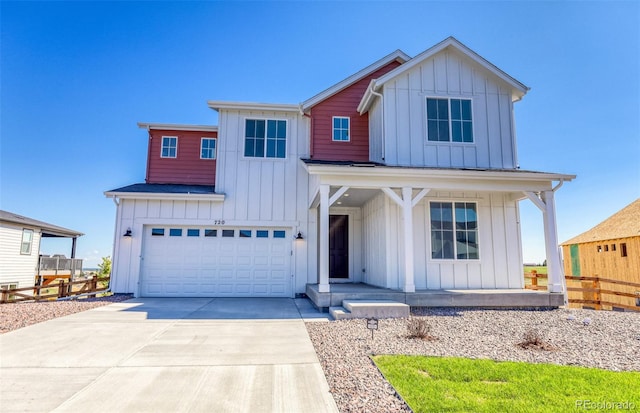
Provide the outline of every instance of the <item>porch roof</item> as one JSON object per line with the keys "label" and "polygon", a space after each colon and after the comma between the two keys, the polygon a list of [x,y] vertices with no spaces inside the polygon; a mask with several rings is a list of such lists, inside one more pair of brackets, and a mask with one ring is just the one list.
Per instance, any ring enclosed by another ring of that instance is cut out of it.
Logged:
{"label": "porch roof", "polygon": [[354,187],[371,188],[411,186],[415,188],[492,190],[503,191],[540,191],[549,189],[553,181],[570,181],[575,179],[576,175],[515,169],[451,168],[403,166],[392,166],[371,162],[332,162],[307,159],[301,159],[309,174],[318,176],[322,183],[333,185],[350,185]]}
{"label": "porch roof", "polygon": [[74,238],[84,235],[83,233],[51,224],[30,218],[6,211],[0,209],[0,221],[21,225],[26,227],[39,228],[43,237],[51,237]]}

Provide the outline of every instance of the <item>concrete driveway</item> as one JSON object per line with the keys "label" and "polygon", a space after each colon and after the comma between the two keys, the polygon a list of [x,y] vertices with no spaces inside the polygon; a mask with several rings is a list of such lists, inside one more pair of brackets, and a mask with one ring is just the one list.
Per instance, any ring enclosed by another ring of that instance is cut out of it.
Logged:
{"label": "concrete driveway", "polygon": [[145,298],[126,301],[52,320],[0,335],[0,404],[1,411],[123,412],[338,412],[301,316],[300,306],[303,315],[314,316],[306,301],[289,299],[228,299],[224,298],[150,299]]}

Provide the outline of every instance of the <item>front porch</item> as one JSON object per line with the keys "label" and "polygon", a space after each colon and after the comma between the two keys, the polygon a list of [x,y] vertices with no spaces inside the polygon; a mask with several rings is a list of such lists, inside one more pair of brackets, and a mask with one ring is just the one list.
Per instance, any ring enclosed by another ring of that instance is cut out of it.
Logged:
{"label": "front porch", "polygon": [[564,304],[564,296],[562,292],[554,293],[522,289],[466,289],[418,290],[414,292],[406,292],[382,288],[360,283],[352,284],[331,284],[330,292],[320,292],[318,284],[306,284],[306,294],[316,307],[326,312],[329,307],[342,305],[343,300],[389,300],[407,304],[413,307],[468,307],[491,308],[556,308]]}

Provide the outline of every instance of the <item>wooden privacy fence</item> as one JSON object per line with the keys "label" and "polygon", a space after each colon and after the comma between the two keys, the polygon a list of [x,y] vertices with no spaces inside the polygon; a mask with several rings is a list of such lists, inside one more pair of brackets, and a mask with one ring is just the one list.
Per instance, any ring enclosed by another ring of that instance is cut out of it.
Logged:
{"label": "wooden privacy fence", "polygon": [[[623,308],[627,310],[640,311],[640,283],[635,283],[598,277],[586,277],[566,276],[568,299],[570,304],[578,304],[591,306],[596,309],[602,309],[603,306],[608,307],[612,307]],[[546,290],[547,278],[547,274],[537,274],[535,270],[530,273],[524,273],[525,279],[530,279],[530,284],[525,283],[525,289],[542,290]],[[626,297],[626,300],[615,300],[614,297]],[[629,290],[636,290],[634,293]],[[576,298],[579,296],[583,298]]]}
{"label": "wooden privacy fence", "polygon": [[[7,303],[25,301],[37,301],[51,299],[58,299],[68,297],[83,295],[95,296],[98,292],[107,290],[110,278],[94,276],[88,279],[75,281],[69,281],[61,280],[57,283],[52,283],[47,285],[10,289],[4,285],[0,291],[0,303]],[[100,287],[99,283],[103,283],[104,287]]]}

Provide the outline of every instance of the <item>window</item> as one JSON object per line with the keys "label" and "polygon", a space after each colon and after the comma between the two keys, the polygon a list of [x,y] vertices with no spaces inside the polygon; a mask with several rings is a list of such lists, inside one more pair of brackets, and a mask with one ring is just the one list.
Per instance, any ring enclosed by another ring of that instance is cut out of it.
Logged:
{"label": "window", "polygon": [[427,98],[427,129],[428,141],[445,142],[462,142],[469,143],[473,142],[472,112],[470,99],[428,98]]}
{"label": "window", "polygon": [[609,251],[609,247],[607,243],[604,247],[604,251],[607,252]]}
{"label": "window", "polygon": [[234,230],[222,230],[222,237],[234,237],[235,235]]}
{"label": "window", "polygon": [[626,243],[621,243],[620,245],[621,257],[627,257],[627,248]]}
{"label": "window", "polygon": [[274,230],[273,233],[273,238],[285,238],[285,231],[281,230]]}
{"label": "window", "polygon": [[477,206],[475,203],[459,202],[453,203],[449,202],[430,202],[431,230],[431,255],[433,259],[479,259],[477,218]]}
{"label": "window", "polygon": [[252,236],[252,231],[250,230],[239,230],[239,237],[242,238],[251,238]]}
{"label": "window", "polygon": [[182,235],[182,229],[178,228],[173,228],[169,230],[169,236],[172,237],[181,237]]}
{"label": "window", "polygon": [[214,138],[201,138],[201,159],[216,159],[216,146],[217,140]]}
{"label": "window", "polygon": [[200,230],[198,229],[187,229],[187,236],[190,237],[199,237],[200,235]]}
{"label": "window", "polygon": [[20,254],[25,255],[30,255],[32,250],[33,236],[34,231],[30,229],[23,229]]}
{"label": "window", "polygon": [[268,238],[268,231],[266,230],[257,230],[256,233],[256,237],[259,238]]}
{"label": "window", "polygon": [[602,246],[600,245],[597,246],[597,251],[598,253],[602,252]]}
{"label": "window", "polygon": [[285,158],[286,154],[286,120],[265,120],[247,119],[245,126],[245,147],[244,156],[248,157]]}
{"label": "window", "polygon": [[333,117],[333,128],[332,141],[350,141],[350,117]]}
{"label": "window", "polygon": [[161,158],[177,158],[177,137],[171,137],[163,136],[162,139]]}
{"label": "window", "polygon": [[165,230],[162,228],[153,228],[151,232],[151,235],[154,236],[164,236]]}
{"label": "window", "polygon": [[611,246],[611,250],[615,252],[616,250],[616,244],[612,244]]}
{"label": "window", "polygon": [[204,232],[204,236],[207,237],[217,237],[217,230],[215,229],[205,229]]}

